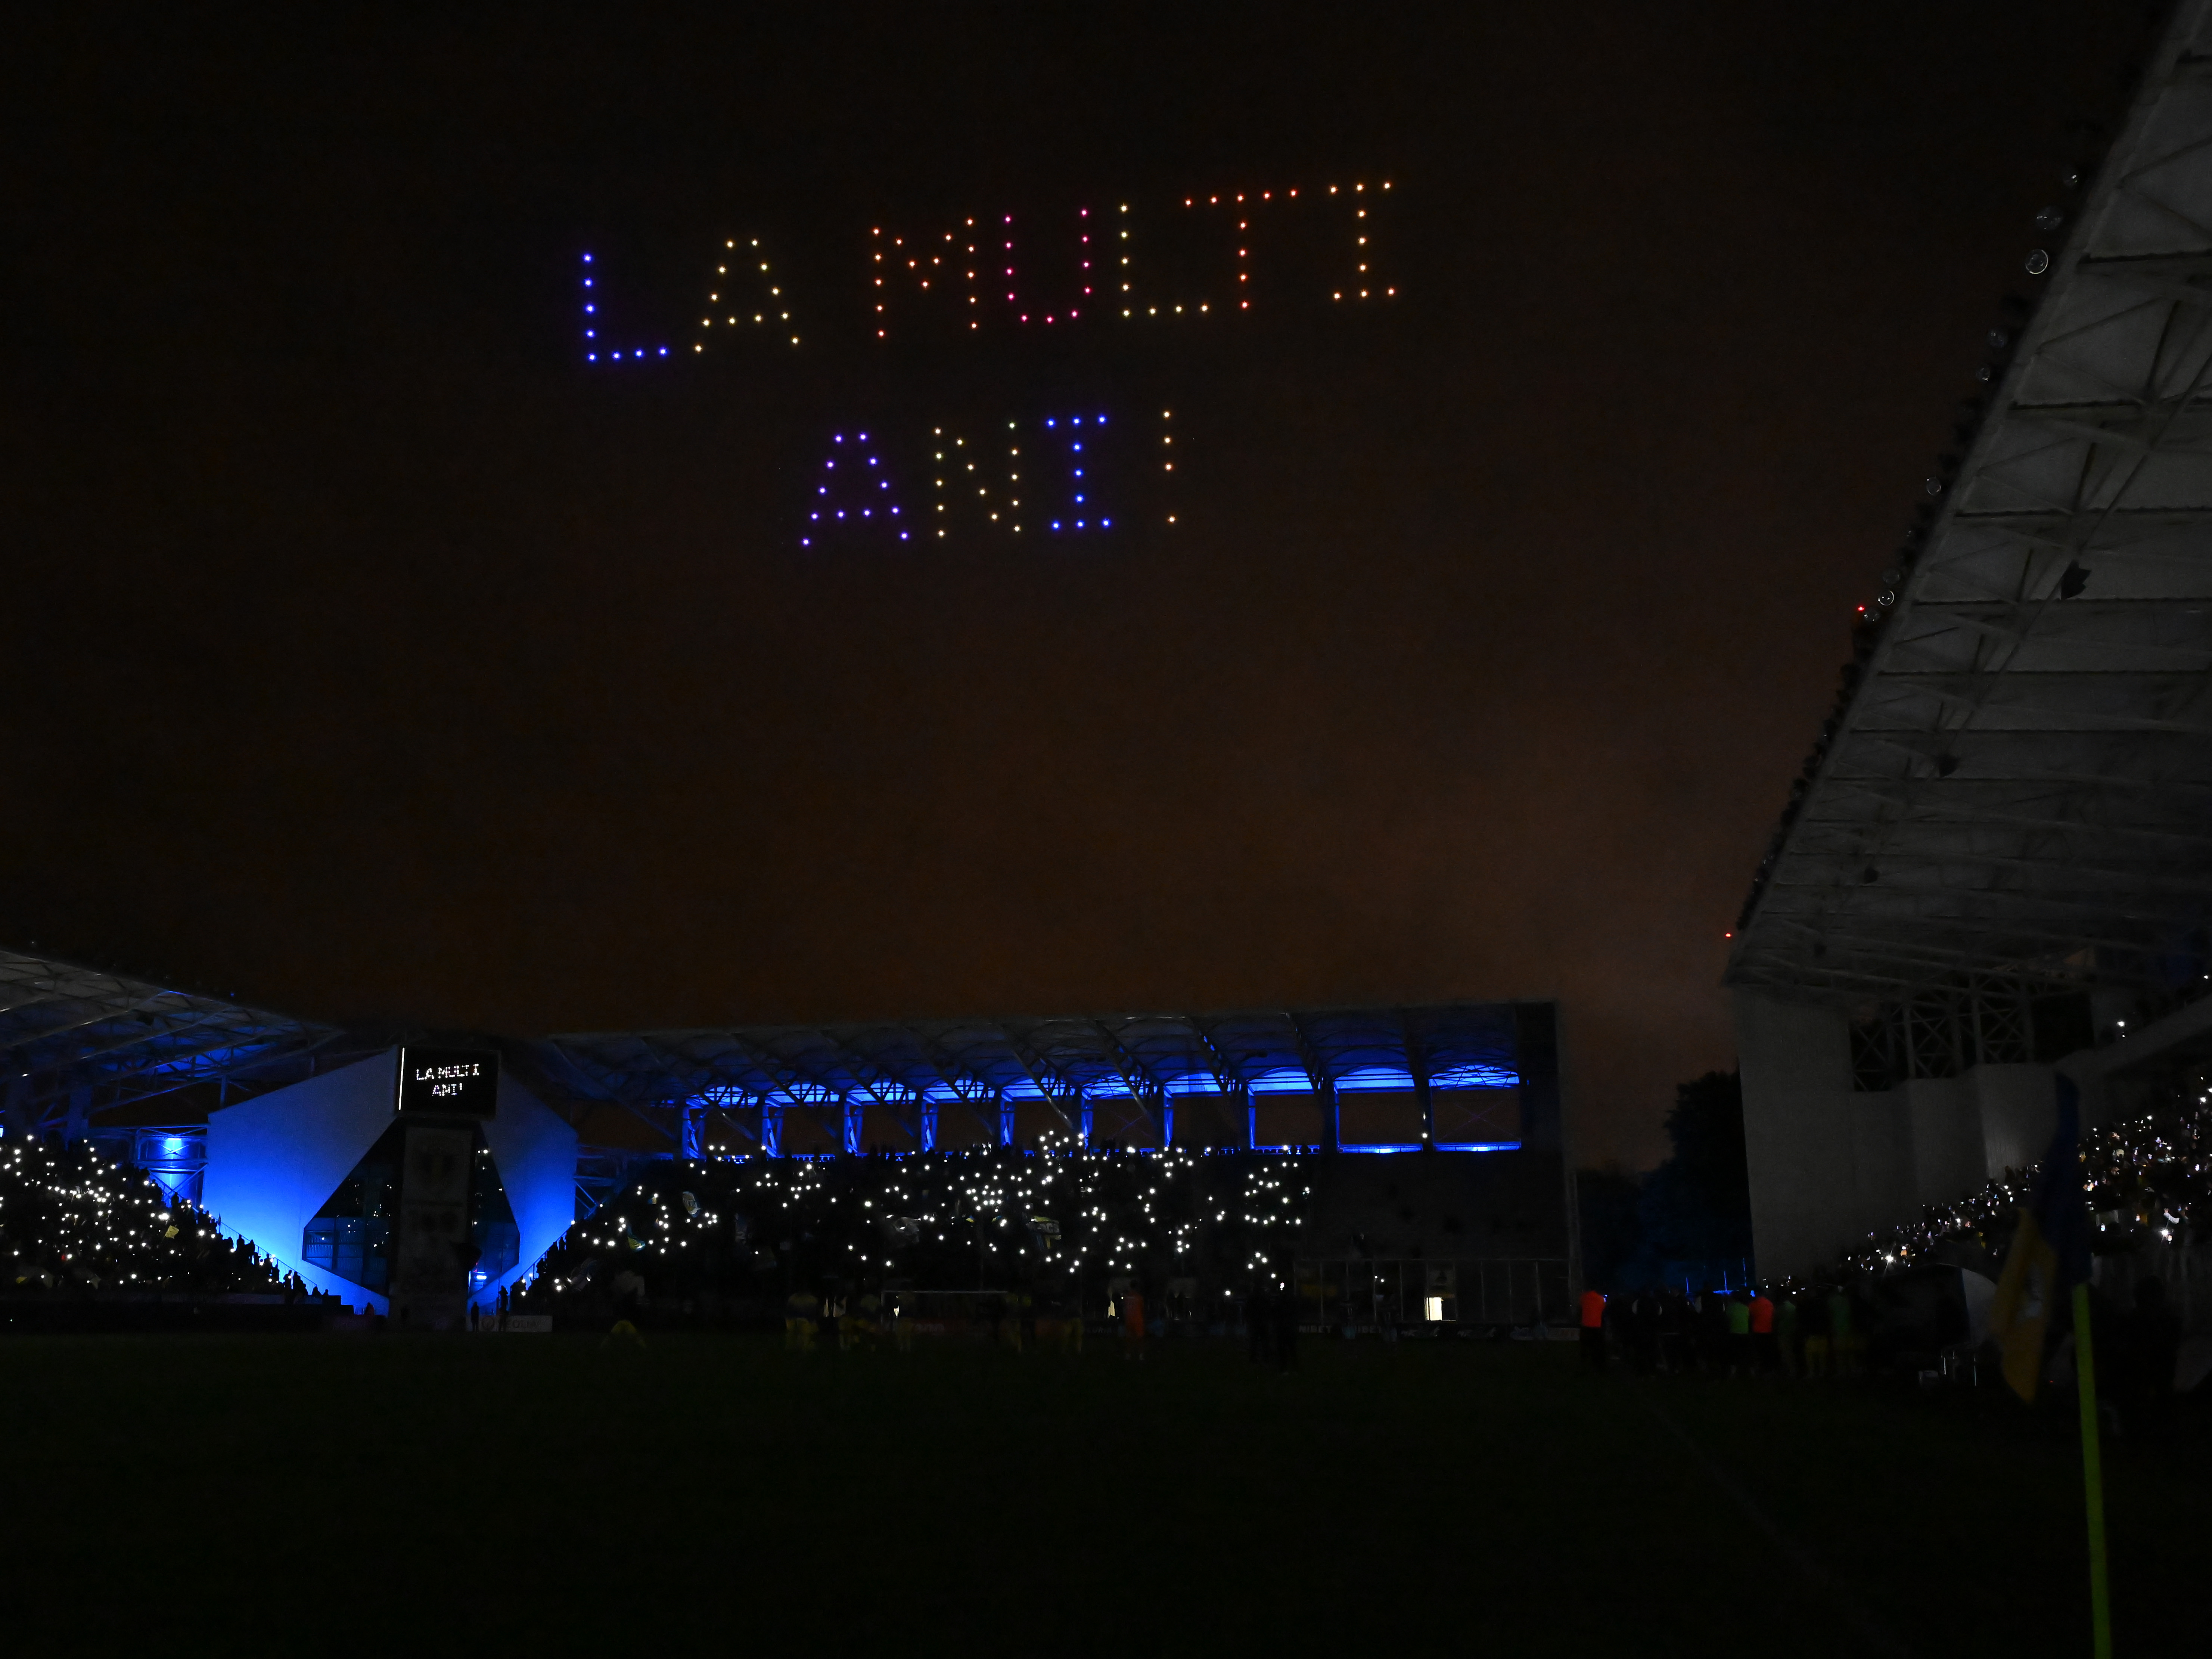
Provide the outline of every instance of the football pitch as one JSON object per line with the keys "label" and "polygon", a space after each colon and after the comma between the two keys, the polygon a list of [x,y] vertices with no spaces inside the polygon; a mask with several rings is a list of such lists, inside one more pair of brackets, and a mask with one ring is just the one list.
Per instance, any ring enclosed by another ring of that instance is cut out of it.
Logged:
{"label": "football pitch", "polygon": [[[1141,1363],[1097,1342],[1081,1356],[920,1341],[913,1352],[787,1352],[772,1338],[647,1334],[645,1346],[583,1337],[12,1338],[0,1343],[8,1622],[19,1641],[107,1652],[153,1641],[194,1650],[301,1653],[323,1648],[615,1654],[703,1641],[717,1650],[1370,1651],[1384,1644],[1494,1653],[2087,1652],[2079,1462],[2060,1413],[2033,1414],[1997,1393],[1584,1374],[1564,1345],[1305,1341],[1289,1375],[1255,1367],[1228,1343],[1154,1343]],[[2203,1414],[2185,1409],[2162,1436],[2106,1446],[2119,1652],[2192,1650],[2208,1522]]]}

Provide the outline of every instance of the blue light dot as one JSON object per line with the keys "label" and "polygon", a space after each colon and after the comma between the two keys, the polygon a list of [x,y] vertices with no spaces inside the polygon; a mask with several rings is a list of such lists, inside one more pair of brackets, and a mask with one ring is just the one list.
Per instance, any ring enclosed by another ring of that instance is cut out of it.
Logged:
{"label": "blue light dot", "polygon": [[810,546],[811,543],[809,539],[802,538],[800,545],[803,547]]}
{"label": "blue light dot", "polygon": [[866,441],[867,434],[864,432],[858,434],[858,441],[861,442]]}
{"label": "blue light dot", "polygon": [[1060,530],[1061,526],[1058,521],[1054,521],[1050,527],[1056,532]]}
{"label": "blue light dot", "polygon": [[909,538],[908,533],[902,531],[900,533],[900,540],[905,540]]}
{"label": "blue light dot", "polygon": [[592,260],[593,256],[588,252],[584,252],[581,257],[584,262],[588,263]]}
{"label": "blue light dot", "polygon": [[1082,416],[1075,416],[1071,419],[1071,424],[1080,424],[1082,420]]}
{"label": "blue light dot", "polygon": [[659,355],[665,356],[668,353],[668,349],[665,346],[659,349]]}
{"label": "blue light dot", "polygon": [[591,313],[596,309],[592,304],[586,303],[583,308],[586,313]]}
{"label": "blue light dot", "polygon": [[1084,502],[1086,499],[1082,494],[1078,494],[1074,498],[1077,503],[1080,504]]}
{"label": "blue light dot", "polygon": [[583,286],[590,286],[593,285],[593,279],[587,277],[583,280]]}
{"label": "blue light dot", "polygon": [[1106,527],[1110,527],[1110,520],[1102,520],[1102,528]]}
{"label": "blue light dot", "polygon": [[596,353],[592,354],[587,354],[587,362],[597,362]]}
{"label": "blue light dot", "polygon": [[1076,524],[1076,527],[1079,531],[1083,530],[1085,526],[1085,521],[1078,520]]}
{"label": "blue light dot", "polygon": [[872,510],[868,509],[862,509],[863,518],[865,518],[872,516]]}
{"label": "blue light dot", "polygon": [[1053,419],[1048,418],[1044,424],[1048,428],[1052,428],[1055,423]]}
{"label": "blue light dot", "polygon": [[836,515],[839,520],[842,520],[846,515],[844,511],[841,509],[837,511]]}
{"label": "blue light dot", "polygon": [[810,519],[815,520],[819,520],[819,512],[810,513]]}
{"label": "blue light dot", "polygon": [[1080,442],[1076,442],[1072,447],[1074,452],[1080,452],[1083,447]]}
{"label": "blue light dot", "polygon": [[1101,414],[1095,417],[1096,423],[1100,424],[1105,424],[1107,422],[1107,416]]}
{"label": "blue light dot", "polygon": [[586,330],[584,333],[586,339],[595,338],[595,330]]}
{"label": "blue light dot", "polygon": [[842,443],[842,434],[833,434],[833,442]]}

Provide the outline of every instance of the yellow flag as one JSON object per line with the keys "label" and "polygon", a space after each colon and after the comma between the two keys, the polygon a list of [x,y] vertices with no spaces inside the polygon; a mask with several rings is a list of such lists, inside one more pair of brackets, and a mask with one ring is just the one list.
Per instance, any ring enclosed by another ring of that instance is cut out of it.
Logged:
{"label": "yellow flag", "polygon": [[2039,1381],[2046,1330],[2056,1291],[2057,1254],[2044,1238],[2032,1208],[2022,1206],[2017,1231],[2007,1255],[1990,1310],[1990,1329],[2001,1347],[2002,1376],[2024,1401],[2033,1402]]}
{"label": "yellow flag", "polygon": [[2075,1285],[2087,1280],[2090,1273],[2080,1148],[2078,1095],[2073,1081],[2062,1074],[2057,1079],[2057,1123],[2004,1265],[1990,1311],[1990,1329],[2002,1350],[2002,1376],[2023,1401],[2033,1402],[2039,1382],[2045,1335],[2052,1313]]}

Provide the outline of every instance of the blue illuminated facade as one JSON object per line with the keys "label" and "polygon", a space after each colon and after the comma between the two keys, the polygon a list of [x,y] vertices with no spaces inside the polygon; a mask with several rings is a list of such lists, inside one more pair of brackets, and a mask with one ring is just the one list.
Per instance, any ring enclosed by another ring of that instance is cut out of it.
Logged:
{"label": "blue illuminated facade", "polygon": [[[377,1266],[390,1242],[391,1212],[380,1211],[374,1191],[346,1196],[374,1179],[375,1154],[397,1124],[398,1049],[394,1048],[216,1112],[208,1122],[201,1202],[228,1233],[246,1239],[312,1285],[363,1310],[388,1311],[388,1287]],[[478,1243],[487,1247],[470,1284],[471,1299],[485,1304],[517,1279],[566,1231],[574,1215],[577,1136],[572,1126],[513,1079],[501,1075],[495,1113],[481,1126],[482,1186],[492,1197]]]}
{"label": "blue illuminated facade", "polygon": [[688,1154],[782,1157],[1071,1144],[1133,1147],[1329,1148],[1352,1153],[1559,1152],[1562,1146],[1554,1007],[1550,1003],[1492,1003],[1409,1007],[926,1022],[825,1027],[768,1027],[555,1037],[540,1046],[544,1066],[583,1095],[619,1103],[658,1123]]}

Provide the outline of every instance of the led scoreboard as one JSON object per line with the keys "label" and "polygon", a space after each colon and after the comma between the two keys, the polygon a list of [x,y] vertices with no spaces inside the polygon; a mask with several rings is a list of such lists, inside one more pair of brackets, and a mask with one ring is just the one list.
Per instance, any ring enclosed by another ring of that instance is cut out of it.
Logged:
{"label": "led scoreboard", "polygon": [[[1356,308],[1395,300],[1399,290],[1381,255],[1391,182],[1358,180],[1313,186],[1191,194],[1165,201],[1068,205],[1054,211],[963,215],[945,223],[855,227],[838,255],[804,282],[772,234],[725,237],[706,262],[695,319],[654,337],[618,320],[605,264],[592,251],[580,255],[580,355],[592,372],[668,369],[734,352],[796,354],[812,344],[896,345],[1055,336],[1104,346],[1127,331],[1235,326],[1303,308]],[[915,545],[947,538],[1094,539],[1138,520],[1174,524],[1178,461],[1173,409],[1092,395],[1010,415],[873,422],[823,432],[808,471],[796,540],[809,550],[854,540]]]}
{"label": "led scoreboard", "polygon": [[402,1114],[439,1114],[489,1119],[495,1116],[501,1057],[494,1051],[410,1046],[401,1048],[397,1109]]}

